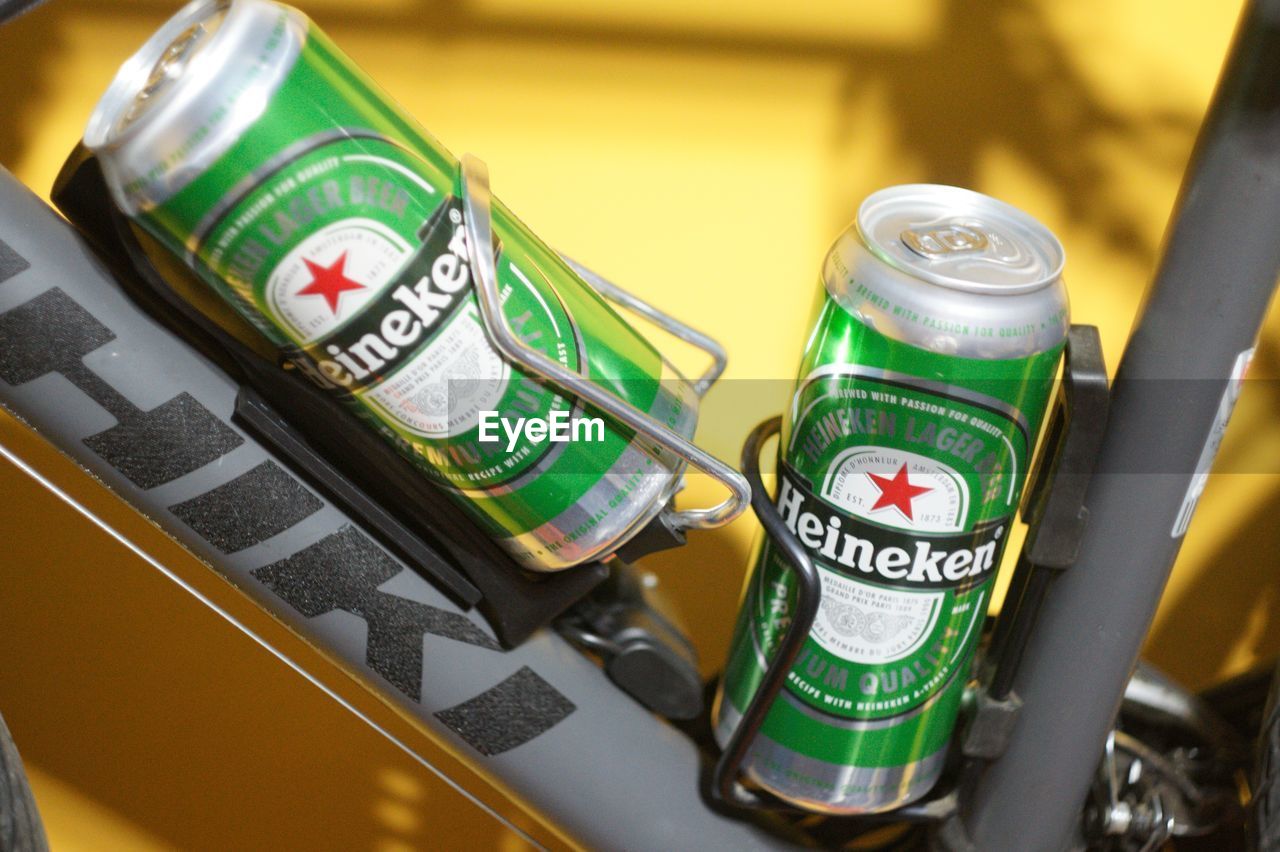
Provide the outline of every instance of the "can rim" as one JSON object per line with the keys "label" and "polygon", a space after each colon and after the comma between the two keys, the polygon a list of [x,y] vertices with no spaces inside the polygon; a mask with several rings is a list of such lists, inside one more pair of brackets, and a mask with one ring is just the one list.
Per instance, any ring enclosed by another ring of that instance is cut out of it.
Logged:
{"label": "can rim", "polygon": [[[860,242],[877,260],[910,277],[953,290],[986,295],[1014,296],[1037,291],[1049,286],[1062,278],[1066,257],[1065,249],[1052,231],[1032,215],[1004,201],[971,189],[945,184],[913,183],[886,187],[868,195],[859,206],[854,225]],[[1015,283],[994,283],[978,281],[932,270],[919,264],[906,263],[886,250],[869,232],[868,221],[877,208],[926,196],[935,202],[945,200],[953,204],[957,214],[971,213],[980,210],[995,211],[1005,221],[1039,244],[1047,264],[1045,271],[1035,278]]]}
{"label": "can rim", "polygon": [[189,89],[191,79],[201,75],[215,49],[221,43],[226,27],[221,27],[212,35],[206,47],[198,52],[185,73],[175,80],[160,102],[140,115],[124,128],[117,128],[122,110],[135,100],[140,89],[137,81],[146,77],[178,35],[220,9],[230,11],[236,0],[191,0],[170,18],[124,61],[92,111],[83,136],[83,145],[94,151],[122,144],[153,122],[175,102],[178,92]]}

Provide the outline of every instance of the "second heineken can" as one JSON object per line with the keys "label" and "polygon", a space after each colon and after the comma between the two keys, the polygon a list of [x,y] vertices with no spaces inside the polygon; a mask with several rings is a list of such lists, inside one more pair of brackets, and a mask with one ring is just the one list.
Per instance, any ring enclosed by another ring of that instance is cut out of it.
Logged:
{"label": "second heineken can", "polygon": [[[266,0],[197,0],[184,7],[124,65],[90,119],[84,143],[97,154],[116,203],[154,238],[185,261],[312,380],[329,390],[450,494],[523,565],[536,570],[555,570],[608,555],[658,513],[675,490],[685,464],[497,354],[485,332],[471,275],[458,160],[393,103],[300,11]],[[503,205],[493,205],[497,282],[505,317],[523,344],[612,392],[642,413],[686,438],[694,433],[698,399],[661,356]]]}
{"label": "second heineken can", "polygon": [[[947,186],[907,185],[878,191],[862,203],[854,226],[838,239],[826,258],[813,327],[780,436],[777,503],[781,516],[817,566],[823,588],[819,613],[797,661],[745,761],[746,772],[761,786],[793,804],[821,812],[862,813],[889,810],[923,796],[939,779],[1003,548],[1013,524],[1029,460],[1049,399],[1068,325],[1062,247],[1051,233],[1028,215],[982,194]],[[796,587],[777,547],[762,539],[747,586],[716,710],[716,736],[725,745],[758,687],[796,604]]]}

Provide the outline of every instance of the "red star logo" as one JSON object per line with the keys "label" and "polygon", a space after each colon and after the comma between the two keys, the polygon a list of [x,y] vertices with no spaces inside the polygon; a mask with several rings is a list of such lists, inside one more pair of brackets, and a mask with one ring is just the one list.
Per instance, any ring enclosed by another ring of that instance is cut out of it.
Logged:
{"label": "red star logo", "polygon": [[303,260],[314,279],[296,294],[300,296],[319,295],[324,297],[334,315],[338,312],[339,298],[342,292],[364,289],[364,285],[352,280],[345,275],[344,268],[348,253],[344,251],[330,266],[324,267],[308,259]]}
{"label": "red star logo", "polygon": [[909,481],[905,461],[901,468],[891,479],[873,474],[867,474],[881,493],[870,511],[874,511],[891,506],[895,507],[909,520],[914,520],[911,501],[916,497],[934,489],[928,487],[912,485]]}

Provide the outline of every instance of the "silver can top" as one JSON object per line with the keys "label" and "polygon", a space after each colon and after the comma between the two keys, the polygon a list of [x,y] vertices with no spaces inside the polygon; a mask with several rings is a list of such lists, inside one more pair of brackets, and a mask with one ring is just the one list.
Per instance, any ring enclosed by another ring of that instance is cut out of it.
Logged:
{"label": "silver can top", "polygon": [[1022,357],[1053,348],[1064,340],[1068,324],[1066,291],[1061,277],[1066,255],[1060,243],[1048,229],[1026,213],[986,195],[953,186],[916,184],[891,187],[875,192],[861,204],[854,225],[836,241],[824,267],[824,281],[831,296],[854,316],[887,336],[940,353],[987,359]]}
{"label": "silver can top", "polygon": [[868,248],[888,264],[934,284],[968,292],[1013,294],[1037,290],[1061,276],[1064,259],[1063,247],[1050,231],[1032,217],[998,200],[970,190],[950,186],[913,184],[891,187],[871,194],[860,206],[855,224]]}
{"label": "silver can top", "polygon": [[116,202],[132,215],[164,201],[209,167],[264,111],[270,98],[291,67],[305,38],[306,20],[296,11],[266,0],[193,0],[171,17],[121,68],[95,107],[84,133],[84,144],[98,156]]}

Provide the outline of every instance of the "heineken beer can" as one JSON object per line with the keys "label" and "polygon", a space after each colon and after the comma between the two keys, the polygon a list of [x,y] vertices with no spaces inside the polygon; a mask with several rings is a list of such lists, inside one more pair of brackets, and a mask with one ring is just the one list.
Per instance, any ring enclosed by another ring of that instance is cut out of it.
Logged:
{"label": "heineken beer can", "polygon": [[[760,786],[799,806],[832,814],[886,811],[924,795],[939,778],[1005,541],[1009,534],[1068,328],[1068,303],[1062,279],[1063,249],[1051,233],[1027,214],[976,192],[947,186],[908,185],[878,191],[863,202],[854,225],[836,241],[825,261],[812,328],[780,436],[776,508],[817,567],[823,588],[819,612],[803,649],[746,760],[746,771]],[[796,606],[796,587],[779,550],[765,539],[758,544],[716,709],[716,736],[724,746],[746,710]]]}
{"label": "heineken beer can", "polygon": [[[677,487],[684,464],[503,358],[490,344],[476,300],[462,215],[459,161],[386,96],[301,12],[266,0],[198,0],[182,8],[124,65],[91,116],[84,143],[97,154],[116,202],[141,228],[182,259],[310,379],[330,391],[452,496],[524,566],[537,570],[556,570],[609,554],[659,512]],[[693,435],[697,397],[656,351],[502,204],[493,204],[497,280],[505,316],[523,343],[602,386],[684,437]]]}

